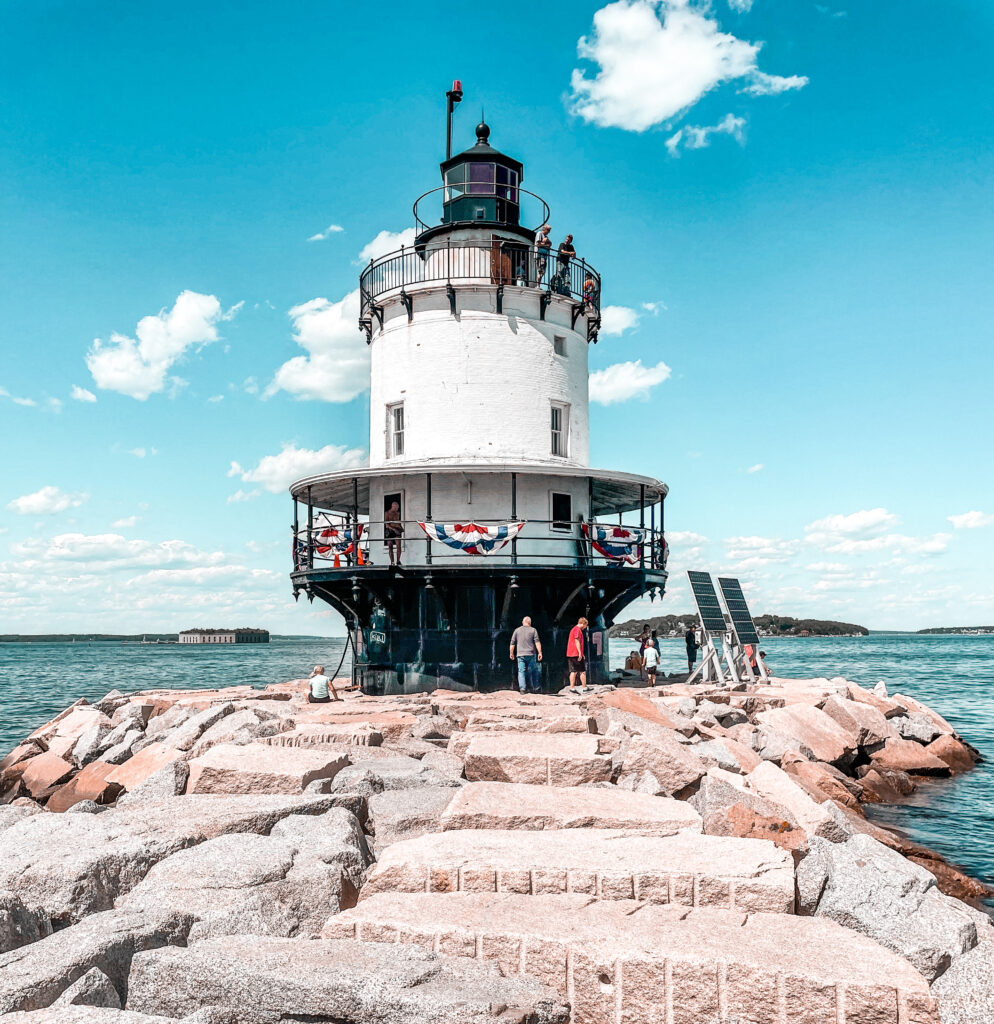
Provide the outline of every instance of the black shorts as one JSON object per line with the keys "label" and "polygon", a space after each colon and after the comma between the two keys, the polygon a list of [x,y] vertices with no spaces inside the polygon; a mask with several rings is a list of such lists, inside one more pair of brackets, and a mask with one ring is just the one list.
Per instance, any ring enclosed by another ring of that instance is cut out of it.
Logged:
{"label": "black shorts", "polygon": [[328,703],[332,701],[330,696],[323,698],[316,697],[309,693],[307,699],[308,703]]}
{"label": "black shorts", "polygon": [[581,672],[585,671],[585,659],[582,657],[569,657],[568,659],[569,668],[570,672]]}

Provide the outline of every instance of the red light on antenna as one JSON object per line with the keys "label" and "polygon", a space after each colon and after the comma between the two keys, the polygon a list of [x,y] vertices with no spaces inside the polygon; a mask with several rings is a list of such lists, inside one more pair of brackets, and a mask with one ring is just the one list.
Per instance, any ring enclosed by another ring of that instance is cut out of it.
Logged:
{"label": "red light on antenna", "polygon": [[462,85],[460,80],[454,80],[452,86],[452,92],[461,93],[462,91]]}

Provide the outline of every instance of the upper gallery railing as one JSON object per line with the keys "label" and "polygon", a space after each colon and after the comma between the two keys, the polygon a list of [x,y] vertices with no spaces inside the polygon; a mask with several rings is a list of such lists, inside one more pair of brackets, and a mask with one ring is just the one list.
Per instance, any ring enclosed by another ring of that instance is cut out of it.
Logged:
{"label": "upper gallery railing", "polygon": [[496,239],[492,241],[447,239],[414,248],[404,248],[371,261],[360,275],[361,324],[368,322],[381,296],[413,285],[485,282],[499,286],[531,287],[575,301],[592,320],[600,320],[601,277],[586,261],[514,240]]}

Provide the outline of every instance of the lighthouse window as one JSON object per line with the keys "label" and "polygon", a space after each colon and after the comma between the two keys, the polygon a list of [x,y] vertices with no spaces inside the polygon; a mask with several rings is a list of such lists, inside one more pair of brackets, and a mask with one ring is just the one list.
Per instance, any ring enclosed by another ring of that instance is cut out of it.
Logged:
{"label": "lighthouse window", "polygon": [[572,496],[567,493],[551,492],[552,529],[566,531],[572,529]]}
{"label": "lighthouse window", "polygon": [[491,163],[480,163],[474,162],[469,164],[469,178],[468,193],[473,194],[492,195],[494,191],[494,185],[495,165]]}
{"label": "lighthouse window", "polygon": [[508,200],[513,203],[518,203],[517,187],[518,183],[518,172],[499,165],[496,168],[496,180],[497,186],[496,190],[498,197]]}
{"label": "lighthouse window", "polygon": [[404,440],[405,424],[403,403],[387,406],[387,457],[395,457],[404,455]]}
{"label": "lighthouse window", "polygon": [[565,345],[565,336],[554,335],[554,353],[559,356],[566,356]]}
{"label": "lighthouse window", "polygon": [[551,452],[552,456],[566,457],[568,448],[569,406],[553,403],[551,407]]}

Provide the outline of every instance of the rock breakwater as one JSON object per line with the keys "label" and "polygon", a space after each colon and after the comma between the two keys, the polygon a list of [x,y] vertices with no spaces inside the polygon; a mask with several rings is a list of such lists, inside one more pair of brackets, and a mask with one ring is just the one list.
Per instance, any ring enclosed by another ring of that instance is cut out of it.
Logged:
{"label": "rock breakwater", "polygon": [[767,685],[594,690],[554,696],[450,692],[374,698],[351,693],[338,704],[308,705],[304,680],[254,690],[112,692],[96,704],[77,703],[29,736],[0,761],[0,1020],[15,1022],[244,1024],[408,1022],[420,1024],[636,1024],[971,1024],[994,1019],[994,926],[973,901],[987,890],[935,854],[867,821],[865,805],[898,800],[927,779],[969,770],[976,754],[943,718],[916,700],[836,679],[774,679]]}

